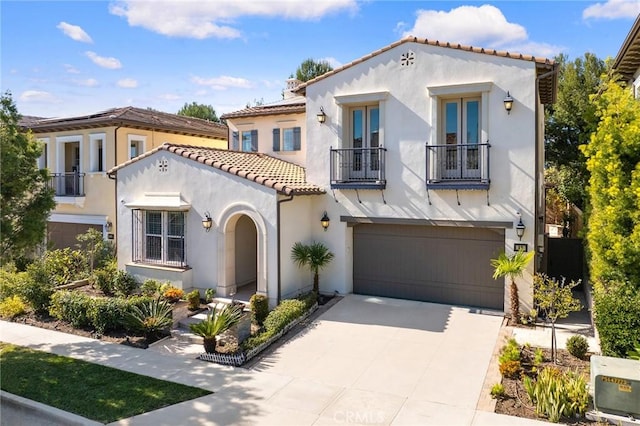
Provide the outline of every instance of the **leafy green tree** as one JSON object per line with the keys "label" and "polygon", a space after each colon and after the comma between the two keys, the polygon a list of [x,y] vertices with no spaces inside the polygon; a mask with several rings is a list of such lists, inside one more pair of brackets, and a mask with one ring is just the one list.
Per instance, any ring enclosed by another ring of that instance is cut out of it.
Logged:
{"label": "leafy green tree", "polygon": [[520,319],[520,304],[517,287],[515,279],[522,276],[527,265],[533,258],[536,252],[525,252],[520,250],[510,256],[503,252],[495,259],[490,260],[491,265],[494,269],[493,279],[495,279],[507,276],[511,280],[510,289],[510,303],[511,319],[516,325]]}
{"label": "leafy green tree", "polygon": [[593,94],[597,93],[601,83],[601,76],[607,70],[604,62],[591,53],[585,53],[584,57],[569,61],[565,55],[559,55],[556,59],[559,65],[557,102],[546,107],[545,122],[546,141],[545,146],[545,158],[548,168],[554,168],[557,181],[553,182],[555,190],[567,201],[583,208],[585,204],[588,173],[585,164],[585,159],[578,146],[588,143],[591,134],[596,130],[598,122],[595,112],[595,107],[588,97]]}
{"label": "leafy green tree", "polygon": [[49,213],[55,208],[54,191],[48,187],[49,174],[47,170],[40,170],[37,165],[37,160],[42,153],[42,146],[30,132],[23,131],[19,125],[20,116],[9,92],[1,95],[0,127],[0,259],[3,263],[27,255],[44,240]]}
{"label": "leafy green tree", "polygon": [[301,81],[301,82],[305,82],[333,70],[333,68],[328,61],[324,60],[316,61],[310,58],[303,61],[298,67],[295,73],[295,78]]}
{"label": "leafy green tree", "polygon": [[296,242],[292,248],[291,259],[300,267],[308,267],[314,275],[313,288],[316,295],[319,293],[319,271],[328,265],[334,259],[334,254],[322,243],[316,242],[306,245],[300,242]]}
{"label": "leafy green tree", "polygon": [[557,357],[556,324],[557,320],[568,316],[570,312],[578,311],[583,307],[578,299],[573,298],[572,289],[580,283],[573,281],[566,285],[564,276],[560,281],[542,274],[537,274],[534,278],[534,301],[539,310],[550,321],[552,326],[551,345],[551,351],[552,361],[556,361]]}
{"label": "leafy green tree", "polygon": [[183,107],[177,112],[177,115],[193,117],[202,119],[214,122],[221,122],[217,116],[214,108],[210,105],[199,104],[195,102],[190,103],[192,104],[185,103]]}
{"label": "leafy green tree", "polygon": [[589,188],[590,212],[587,233],[587,240],[590,258],[591,279],[598,285],[606,285],[608,281],[628,282],[639,288],[640,284],[640,102],[634,98],[630,90],[616,83],[615,78],[611,78],[606,84],[602,93],[593,97],[599,124],[589,143],[582,148],[587,160],[587,167],[590,174]]}

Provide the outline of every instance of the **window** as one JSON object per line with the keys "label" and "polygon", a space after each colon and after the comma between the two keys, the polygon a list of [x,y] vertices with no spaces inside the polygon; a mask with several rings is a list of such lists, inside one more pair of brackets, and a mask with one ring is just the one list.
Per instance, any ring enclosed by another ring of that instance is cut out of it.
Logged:
{"label": "window", "polygon": [[156,264],[169,266],[186,267],[185,222],[185,211],[133,210],[135,231],[134,236],[134,262]]}
{"label": "window", "polygon": [[106,153],[104,147],[105,140],[105,136],[104,132],[99,134],[90,134],[90,172],[105,172],[105,157]]}
{"label": "window", "polygon": [[301,127],[295,127],[291,128],[273,128],[273,152],[282,151],[299,151],[301,148]]}
{"label": "window", "polygon": [[250,130],[252,131],[232,132],[232,144],[231,149],[235,151],[252,152],[258,152],[258,130]]}
{"label": "window", "polygon": [[380,128],[379,121],[379,109],[378,105],[370,106],[355,107],[351,108],[350,121],[350,142],[352,148],[358,148],[354,151],[353,166],[353,171],[361,171],[368,168],[371,172],[379,170],[379,132]]}
{"label": "window", "polygon": [[37,159],[38,167],[41,169],[49,168],[48,148],[49,146],[49,138],[44,138],[42,139],[38,139],[39,141],[42,145],[42,152],[41,156]]}
{"label": "window", "polygon": [[134,135],[129,134],[128,137],[129,155],[128,159],[132,159],[140,155],[145,152],[146,136]]}

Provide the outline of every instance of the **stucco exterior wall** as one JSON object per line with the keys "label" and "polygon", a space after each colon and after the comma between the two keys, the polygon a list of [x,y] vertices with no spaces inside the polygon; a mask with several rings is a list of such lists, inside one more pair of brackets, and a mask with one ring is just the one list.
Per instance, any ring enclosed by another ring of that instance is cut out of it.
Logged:
{"label": "stucco exterior wall", "polygon": [[[307,111],[317,111],[322,106],[327,115],[326,124],[319,124],[312,113],[307,118],[307,159],[306,164],[308,181],[330,188],[329,149],[347,147],[348,123],[347,106],[339,105],[338,98],[351,95],[384,94],[384,100],[380,101],[380,144],[386,148],[386,173],[387,185],[385,190],[335,190],[335,200],[331,194],[314,200],[313,211],[326,211],[334,221],[325,236],[339,260],[331,268],[334,283],[321,283],[322,290],[330,290],[334,284],[342,292],[352,292],[351,229],[338,223],[340,215],[344,216],[462,221],[512,222],[513,227],[506,227],[505,250],[513,253],[513,243],[527,243],[530,251],[535,249],[535,182],[536,134],[535,63],[414,43],[405,43],[307,87]],[[474,190],[426,190],[425,144],[444,144],[435,130],[441,125],[437,99],[432,93],[434,89],[470,84],[485,84],[490,87],[483,99],[482,117],[484,123],[481,143],[490,143],[490,191]],[[534,266],[530,264],[526,277],[520,282],[521,300],[526,307],[533,302],[530,285]],[[518,220],[517,211],[528,228],[521,242],[516,235],[514,227]],[[502,103],[508,90],[515,101],[512,112],[508,115]],[[414,53],[415,62],[408,66],[401,64],[401,55],[410,51]]]}

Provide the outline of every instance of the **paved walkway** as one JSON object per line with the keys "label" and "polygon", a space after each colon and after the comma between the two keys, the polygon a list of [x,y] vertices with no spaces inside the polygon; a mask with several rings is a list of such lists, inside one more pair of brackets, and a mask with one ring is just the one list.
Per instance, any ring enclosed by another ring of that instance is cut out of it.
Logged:
{"label": "paved walkway", "polygon": [[[344,424],[439,425],[499,425],[530,426],[546,424],[538,421],[500,415],[480,409],[481,389],[494,348],[499,344],[500,317],[451,306],[349,295],[314,321],[309,328],[253,365],[251,369],[228,367],[197,360],[187,351],[178,356],[165,352],[139,349],[13,323],[0,322],[0,340],[209,390],[216,393],[114,423],[118,425],[312,425]],[[428,322],[415,322],[417,312],[430,317]],[[345,353],[342,359],[334,358],[341,352]],[[481,342],[490,339],[489,346]]]}

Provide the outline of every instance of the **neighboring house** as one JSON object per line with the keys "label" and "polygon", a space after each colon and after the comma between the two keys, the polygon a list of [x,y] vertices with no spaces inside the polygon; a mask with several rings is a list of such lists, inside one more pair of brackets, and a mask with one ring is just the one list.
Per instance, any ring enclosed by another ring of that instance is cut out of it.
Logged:
{"label": "neighboring house", "polygon": [[[321,292],[356,293],[508,310],[506,281],[493,281],[490,260],[503,251],[511,253],[520,245],[539,254],[543,250],[544,222],[543,162],[544,116],[543,105],[555,101],[558,65],[547,59],[408,37],[292,89],[307,100],[303,123],[295,113],[286,118],[277,107],[269,114],[267,106],[227,114],[233,151],[225,152],[168,145],[111,171],[118,176],[119,220],[125,224],[119,235],[119,263],[140,277],[169,278],[185,288],[216,288],[219,295],[230,296],[254,277],[242,276],[249,265],[255,265],[256,290],[268,296],[271,304],[311,288],[311,273],[294,265],[289,256],[294,242],[323,241],[336,256],[320,274]],[[173,215],[185,223],[187,255],[179,265],[171,265],[169,229]],[[300,156],[276,150],[276,129],[301,127]],[[524,310],[532,305],[532,278],[538,259],[517,282]],[[164,245],[162,267],[153,267],[158,256],[144,257],[160,234]],[[205,232],[202,224],[210,215],[213,231]],[[147,205],[165,212],[149,218]],[[321,224],[321,218],[330,219],[326,230]]]}
{"label": "neighboring house", "polygon": [[613,63],[613,67],[618,73],[622,75],[624,79],[632,89],[636,98],[640,99],[640,14],[636,19],[620,49]]}
{"label": "neighboring house", "polygon": [[55,191],[56,208],[49,217],[47,236],[47,243],[54,248],[74,247],[77,242],[75,237],[93,227],[103,233],[105,238],[113,239],[117,231],[115,182],[107,177],[106,171],[115,166],[167,142],[227,148],[227,128],[223,125],[199,119],[132,107],[111,109],[91,115],[48,119],[25,117],[21,123],[23,127],[32,130],[36,138],[44,143],[43,155],[39,159],[40,168],[49,168],[51,175],[50,184]]}

